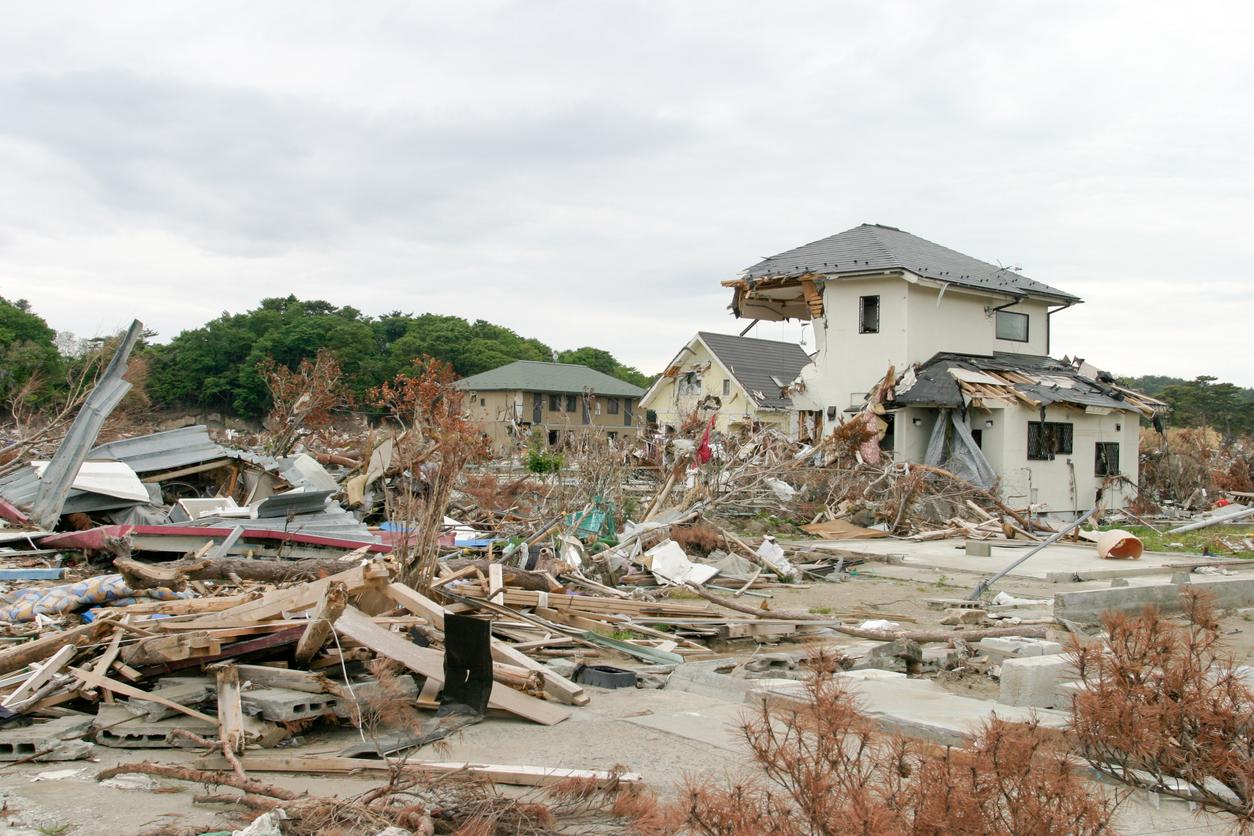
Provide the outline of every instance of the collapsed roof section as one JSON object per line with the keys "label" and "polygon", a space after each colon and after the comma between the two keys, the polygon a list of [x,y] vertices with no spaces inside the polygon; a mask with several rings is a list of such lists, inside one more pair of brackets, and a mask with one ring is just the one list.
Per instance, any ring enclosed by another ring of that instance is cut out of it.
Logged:
{"label": "collapsed roof section", "polygon": [[1052,357],[999,352],[989,355],[946,353],[937,354],[925,363],[908,370],[898,378],[892,406],[965,407],[1000,407],[1016,405],[1038,408],[1061,404],[1093,412],[1114,411],[1136,412],[1146,417],[1165,411],[1167,405],[1161,401],[1118,385],[1111,376],[1082,361],[1059,360]]}
{"label": "collapsed roof section", "polygon": [[1059,304],[1075,304],[1080,298],[1027,277],[1013,269],[985,262],[890,226],[866,224],[767,258],[743,272],[741,278],[722,282],[734,291],[731,307],[736,316],[771,321],[786,319],[812,319],[823,315],[822,296],[816,281],[831,277],[871,275],[902,271],[945,284],[992,292],[1013,299],[1035,297]]}
{"label": "collapsed roof section", "polygon": [[798,344],[785,342],[704,332],[698,332],[698,337],[715,357],[723,364],[759,407],[771,409],[787,409],[791,407],[791,400],[787,393],[788,388],[795,380],[804,366],[810,364],[810,358]]}

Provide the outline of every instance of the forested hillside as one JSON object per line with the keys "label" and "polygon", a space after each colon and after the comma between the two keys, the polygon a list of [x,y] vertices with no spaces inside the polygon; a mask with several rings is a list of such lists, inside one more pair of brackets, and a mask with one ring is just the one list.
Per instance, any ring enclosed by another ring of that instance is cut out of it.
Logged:
{"label": "forested hillside", "polygon": [[1254,434],[1254,389],[1242,388],[1230,383],[1220,382],[1213,376],[1201,375],[1192,380],[1156,375],[1122,378],[1119,382],[1128,387],[1168,402],[1173,410],[1167,422],[1176,426],[1211,426],[1222,432],[1239,435]]}
{"label": "forested hillside", "polygon": [[[167,344],[148,344],[140,352],[148,362],[147,395],[156,406],[189,406],[223,410],[245,417],[259,417],[269,409],[267,389],[257,367],[268,357],[291,368],[325,348],[336,354],[347,390],[360,397],[411,364],[424,353],[448,362],[464,377],[521,359],[580,363],[640,386],[647,386],[650,379],[636,369],[622,365],[608,352],[590,346],[557,352],[539,340],[522,337],[510,329],[481,320],[471,322],[455,316],[393,312],[375,318],[354,308],[290,296],[263,300],[258,308],[237,314],[225,313],[200,327],[179,333]],[[53,330],[23,302],[0,301],[0,354],[5,364],[0,373],[0,396],[9,397],[33,374],[41,376],[40,397],[49,397],[65,377]]]}

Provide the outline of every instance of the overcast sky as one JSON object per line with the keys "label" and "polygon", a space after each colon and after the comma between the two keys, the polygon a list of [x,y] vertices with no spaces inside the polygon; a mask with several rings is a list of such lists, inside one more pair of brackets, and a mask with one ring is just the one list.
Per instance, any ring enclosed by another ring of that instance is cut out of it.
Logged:
{"label": "overcast sky", "polygon": [[[396,309],[488,319],[561,349],[593,344],[652,374],[697,330],[740,331],[720,282],[764,256],[870,221],[892,225],[1082,296],[1087,304],[1055,316],[1054,354],[1079,354],[1117,373],[1209,374],[1254,386],[1254,6],[1248,3],[938,2],[793,3],[685,2],[230,3],[0,3],[0,296],[26,298],[56,328],[91,337],[140,318],[164,339],[222,313],[290,293],[380,313]],[[755,336],[796,338],[799,328],[763,322]]]}

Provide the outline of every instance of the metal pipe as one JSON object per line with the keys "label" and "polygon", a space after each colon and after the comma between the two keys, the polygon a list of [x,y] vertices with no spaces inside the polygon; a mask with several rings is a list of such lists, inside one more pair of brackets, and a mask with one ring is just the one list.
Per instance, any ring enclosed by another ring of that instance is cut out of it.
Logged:
{"label": "metal pipe", "polygon": [[1095,506],[1063,529],[1057,532],[1016,561],[990,578],[982,580],[978,583],[969,596],[968,600],[976,600],[996,582],[1044,548],[1054,543],[1079,526],[1099,510]]}

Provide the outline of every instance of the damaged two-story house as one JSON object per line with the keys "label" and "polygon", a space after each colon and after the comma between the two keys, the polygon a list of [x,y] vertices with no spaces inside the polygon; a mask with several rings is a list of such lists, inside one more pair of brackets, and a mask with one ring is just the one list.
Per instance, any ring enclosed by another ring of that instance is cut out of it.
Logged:
{"label": "damaged two-story house", "polygon": [[1009,502],[1037,505],[1045,513],[1069,514],[1091,508],[1100,497],[1104,508],[1120,507],[1135,491],[1140,418],[1154,416],[1164,404],[1118,386],[1111,377],[1082,362],[1050,358],[1051,316],[1080,302],[1079,297],[1026,277],[1016,269],[989,264],[892,227],[866,224],[765,259],[724,285],[733,289],[732,310],[736,316],[758,320],[806,319],[813,325],[814,355],[789,391],[802,425],[814,420],[827,429],[864,405],[867,394],[885,380],[886,434],[883,446],[897,459],[947,466],[984,487],[995,485]]}

